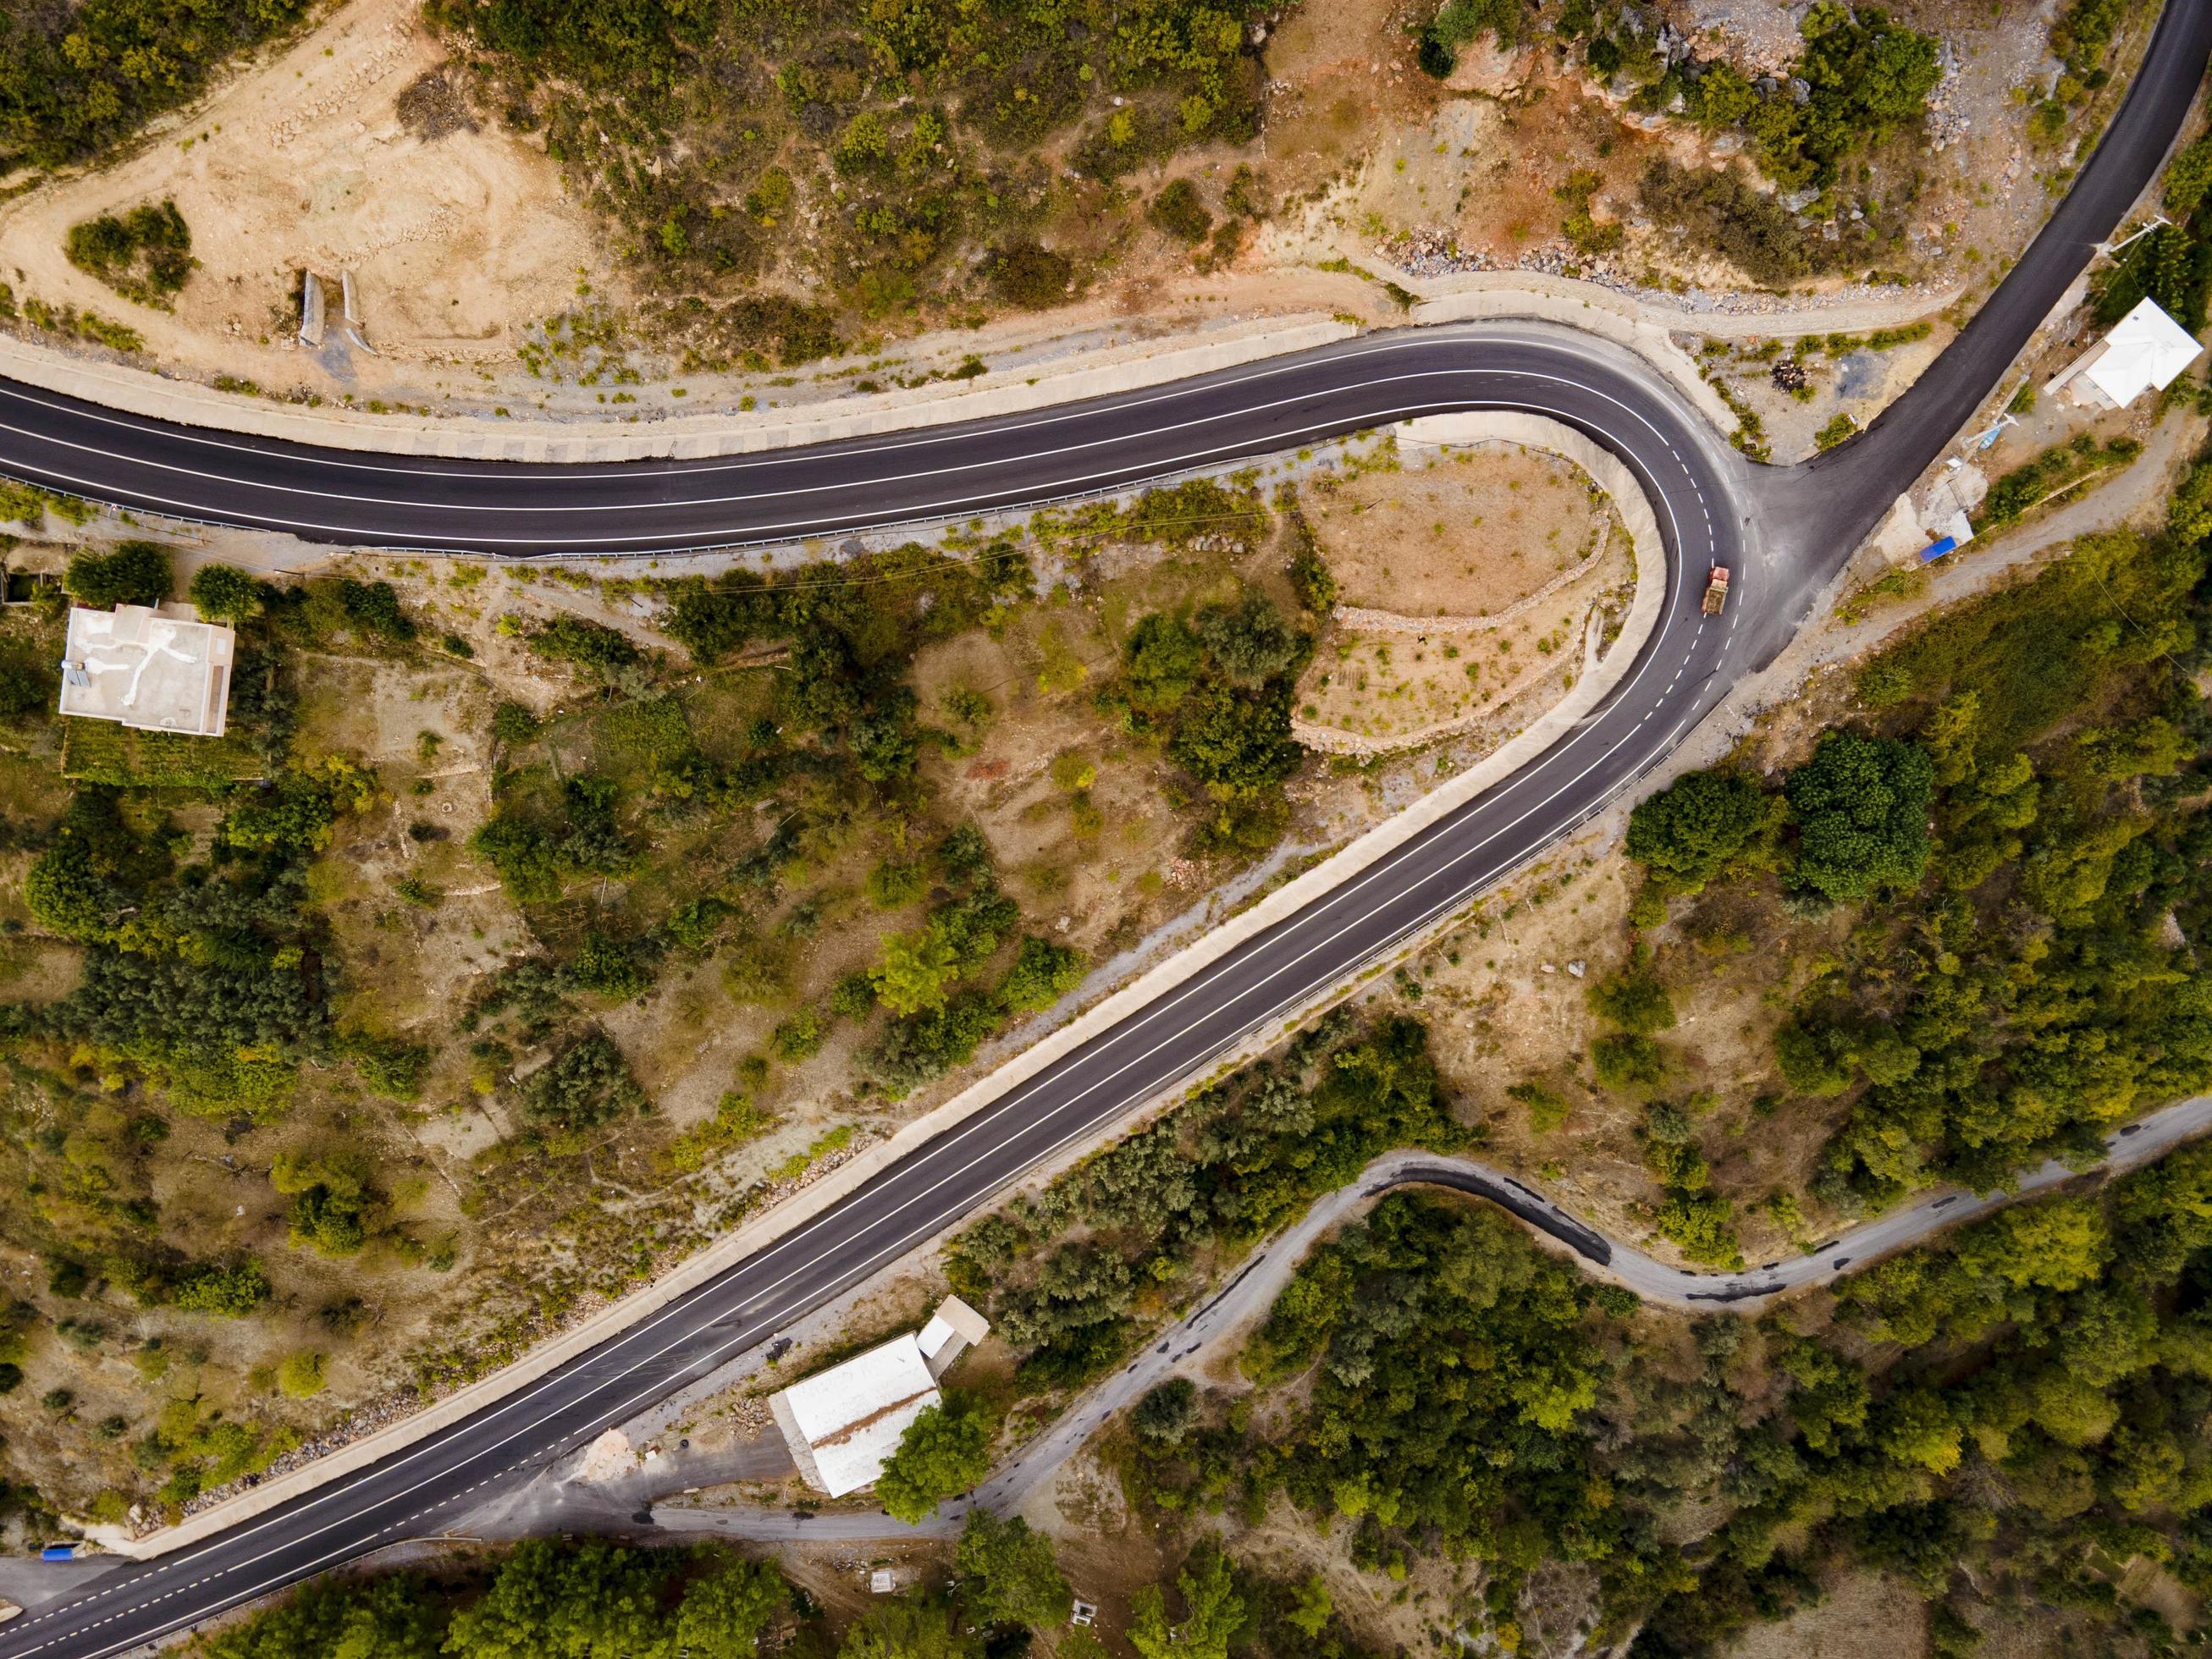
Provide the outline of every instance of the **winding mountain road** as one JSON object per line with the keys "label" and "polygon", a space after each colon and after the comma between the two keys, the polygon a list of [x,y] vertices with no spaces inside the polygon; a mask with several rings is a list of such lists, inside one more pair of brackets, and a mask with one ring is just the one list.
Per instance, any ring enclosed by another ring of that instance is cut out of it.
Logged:
{"label": "winding mountain road", "polygon": [[[1370,961],[1603,808],[1668,751],[1738,678],[1771,659],[1889,502],[1938,454],[2152,175],[2179,129],[2212,47],[2212,0],[2169,0],[2143,64],[2104,140],[2048,226],[1964,334],[1862,438],[1806,468],[1752,469],[1639,359],[1565,331],[1493,324],[1378,336],[1150,392],[1003,421],[744,459],[571,468],[385,459],[188,430],[0,381],[0,473],[131,507],[358,544],[530,553],[659,550],[831,532],[1036,502],[1249,458],[1389,421],[1478,407],[1531,410],[1573,425],[1623,459],[1653,501],[1670,569],[1660,620],[1613,692],[1555,747],[1298,913],[1256,936],[872,1179],[836,1206],[618,1337],[457,1425],[205,1542],[116,1570],[0,1630],[0,1659],[102,1659],[398,1539],[434,1531],[850,1287],[997,1194],[1035,1164],[1195,1073],[1253,1030]],[[1736,573],[1728,615],[1705,618],[1696,601],[1713,560]]]}

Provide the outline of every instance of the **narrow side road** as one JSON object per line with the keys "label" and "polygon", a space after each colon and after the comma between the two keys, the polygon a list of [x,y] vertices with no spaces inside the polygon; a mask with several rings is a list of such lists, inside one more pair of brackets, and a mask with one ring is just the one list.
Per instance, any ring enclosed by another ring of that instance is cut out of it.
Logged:
{"label": "narrow side road", "polygon": [[[1105,1424],[1160,1382],[1180,1372],[1196,1377],[1269,1310],[1316,1244],[1396,1188],[1439,1186],[1492,1201],[1597,1276],[1625,1286],[1649,1304],[1684,1313],[1759,1312],[1784,1293],[1829,1284],[1966,1222],[2087,1175],[2122,1173],[2151,1162],[2212,1128],[2212,1095],[2181,1102],[2118,1128],[2106,1137],[2106,1156],[2093,1170],[2076,1170],[2053,1160],[2022,1176],[2016,1193],[1981,1194],[1942,1188],[1825,1242],[1821,1249],[1740,1272],[1705,1273],[1671,1267],[1593,1228],[1511,1175],[1477,1161],[1403,1149],[1378,1157],[1354,1181],[1317,1200],[1297,1223],[1261,1246],[1198,1309],[1152,1340],[1143,1352],[1067,1407],[1046,1432],[1024,1447],[969,1498],[952,1501],[917,1529],[878,1513],[803,1517],[781,1510],[666,1510],[653,1514],[654,1530],[775,1540],[902,1539],[955,1533],[971,1503],[1005,1515],[1017,1510]],[[623,1519],[641,1504],[696,1483],[679,1462],[653,1484],[626,1483]]]}

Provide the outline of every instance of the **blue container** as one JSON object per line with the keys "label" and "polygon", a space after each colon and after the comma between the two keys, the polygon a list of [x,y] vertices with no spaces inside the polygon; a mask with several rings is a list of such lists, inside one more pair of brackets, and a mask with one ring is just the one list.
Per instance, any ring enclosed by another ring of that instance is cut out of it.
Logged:
{"label": "blue container", "polygon": [[1954,538],[1945,536],[1924,548],[1919,555],[1920,562],[1923,563],[1933,562],[1955,550],[1958,544]]}
{"label": "blue container", "polygon": [[45,1561],[63,1561],[76,1559],[80,1546],[74,1544],[64,1543],[48,1545],[42,1549],[40,1559]]}

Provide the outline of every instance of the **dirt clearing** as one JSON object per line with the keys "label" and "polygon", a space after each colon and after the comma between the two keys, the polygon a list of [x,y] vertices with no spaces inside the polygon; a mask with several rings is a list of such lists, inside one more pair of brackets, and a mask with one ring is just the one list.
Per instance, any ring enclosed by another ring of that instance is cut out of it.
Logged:
{"label": "dirt clearing", "polygon": [[[14,276],[19,295],[96,311],[138,330],[154,355],[186,368],[286,392],[310,371],[306,349],[292,345],[298,270],[309,268],[333,283],[344,269],[356,273],[373,357],[350,348],[337,327],[316,360],[344,390],[368,399],[428,363],[512,358],[517,330],[574,303],[580,279],[605,283],[598,233],[562,193],[558,170],[536,147],[472,120],[437,74],[444,52],[420,24],[413,0],[350,0],[277,58],[243,73],[179,122],[160,126],[137,155],[111,168],[39,188],[0,209],[0,265]],[[64,258],[69,228],[97,214],[173,198],[191,228],[197,271],[169,313],[126,301]]]}

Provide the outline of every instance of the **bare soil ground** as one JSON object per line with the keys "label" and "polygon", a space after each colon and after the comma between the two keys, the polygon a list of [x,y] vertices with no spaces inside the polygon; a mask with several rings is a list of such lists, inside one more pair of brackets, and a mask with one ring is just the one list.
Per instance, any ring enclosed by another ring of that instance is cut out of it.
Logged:
{"label": "bare soil ground", "polygon": [[[419,22],[416,0],[345,0],[322,23],[267,62],[240,72],[187,116],[162,124],[118,165],[45,185],[0,207],[0,268],[10,269],[18,294],[114,316],[143,333],[153,355],[199,371],[252,380],[277,393],[301,384],[328,398],[412,392],[425,367],[513,362],[515,329],[574,304],[580,283],[604,283],[607,261],[596,229],[563,196],[557,167],[538,148],[452,116],[421,90],[400,101],[443,61],[441,47]],[[67,262],[62,248],[70,226],[93,216],[173,198],[190,226],[199,269],[169,313],[127,302]],[[357,273],[374,358],[349,349],[335,325],[318,363],[292,343],[301,269],[329,282],[334,323],[341,270]]]}
{"label": "bare soil ground", "polygon": [[1893,1656],[1923,1650],[1927,1604],[1909,1585],[1873,1572],[1854,1572],[1844,1577],[1819,1604],[1777,1623],[1756,1626],[1726,1649],[1730,1659],[1893,1659]]}
{"label": "bare soil ground", "polygon": [[1581,471],[1564,460],[1513,445],[1454,450],[1430,465],[1370,473],[1305,491],[1307,514],[1339,584],[1340,603],[1413,616],[1487,617],[1526,597],[1595,550],[1602,520],[1602,496]]}
{"label": "bare soil ground", "polygon": [[1501,714],[1516,728],[1528,717],[1523,704],[1548,702],[1581,667],[1583,629],[1598,599],[1623,611],[1636,574],[1628,541],[1602,494],[1571,464],[1512,445],[1450,452],[1425,465],[1317,478],[1303,489],[1305,514],[1340,584],[1340,607],[1300,686],[1299,727],[1323,743],[1334,733],[1365,748],[1420,740],[1442,727]]}

